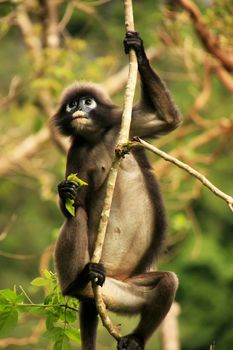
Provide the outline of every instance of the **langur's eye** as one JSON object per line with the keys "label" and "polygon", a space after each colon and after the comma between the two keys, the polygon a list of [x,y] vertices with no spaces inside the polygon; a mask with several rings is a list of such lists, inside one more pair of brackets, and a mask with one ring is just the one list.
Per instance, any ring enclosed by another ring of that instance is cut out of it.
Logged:
{"label": "langur's eye", "polygon": [[78,104],[77,101],[73,101],[69,102],[66,106],[66,111],[69,112],[73,111],[77,108]]}
{"label": "langur's eye", "polygon": [[84,105],[92,109],[96,107],[96,105],[97,105],[95,100],[92,98],[84,98],[83,101]]}

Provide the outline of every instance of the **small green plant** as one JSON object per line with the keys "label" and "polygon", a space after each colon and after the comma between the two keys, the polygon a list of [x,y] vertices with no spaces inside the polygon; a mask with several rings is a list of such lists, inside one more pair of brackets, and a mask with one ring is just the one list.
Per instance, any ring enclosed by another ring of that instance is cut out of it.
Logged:
{"label": "small green plant", "polygon": [[70,341],[80,344],[80,332],[76,325],[78,308],[78,301],[73,298],[64,297],[61,293],[55,274],[46,270],[44,273],[43,277],[35,278],[31,283],[32,285],[46,290],[47,294],[43,303],[33,303],[31,299],[22,287],[16,288],[16,287],[12,290],[7,289],[3,290],[0,290],[0,337],[3,338],[11,334],[18,324],[19,314],[29,314],[45,318],[45,330],[43,335],[54,344],[53,350],[67,350],[71,348]]}

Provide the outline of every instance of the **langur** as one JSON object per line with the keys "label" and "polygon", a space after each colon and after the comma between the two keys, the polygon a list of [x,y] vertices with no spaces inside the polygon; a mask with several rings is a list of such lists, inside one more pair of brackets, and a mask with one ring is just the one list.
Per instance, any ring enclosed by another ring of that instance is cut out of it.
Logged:
{"label": "langur", "polygon": [[[94,250],[97,232],[106,189],[106,184],[117,142],[121,123],[122,109],[114,104],[104,91],[94,84],[80,82],[73,84],[64,91],[58,110],[52,121],[62,134],[71,137],[71,146],[68,153],[65,180],[58,185],[60,208],[65,217],[65,221],[56,244],[55,255],[55,265],[63,295],[74,296],[80,300],[80,325],[83,350],[95,350],[96,334],[98,317],[90,281],[94,279],[101,288],[101,292],[108,310],[127,315],[140,314],[139,323],[131,333],[120,338],[117,345],[117,350],[143,350],[147,340],[157,328],[168,312],[174,299],[178,283],[176,275],[171,272],[153,271],[152,266],[163,244],[166,228],[166,217],[163,203],[158,185],[144,150],[135,149],[121,161],[116,184],[101,260],[98,264],[90,262]],[[153,138],[171,132],[180,124],[179,112],[174,104],[166,87],[149,63],[140,37],[137,32],[127,32],[124,42],[126,54],[131,49],[135,50],[141,82],[141,100],[133,107],[130,137],[136,136]],[[78,173],[78,177],[89,184],[78,189],[76,182],[66,179],[72,173]],[[75,216],[70,215],[65,205],[68,198],[74,200]]]}

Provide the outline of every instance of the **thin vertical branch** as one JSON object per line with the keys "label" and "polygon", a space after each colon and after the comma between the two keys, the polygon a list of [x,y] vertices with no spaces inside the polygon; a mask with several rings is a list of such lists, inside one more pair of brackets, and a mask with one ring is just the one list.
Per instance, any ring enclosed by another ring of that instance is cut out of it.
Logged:
{"label": "thin vertical branch", "polygon": [[[108,178],[105,198],[100,221],[94,254],[91,261],[97,263],[100,261],[107,228],[116,181],[121,158],[118,154],[116,154],[111,167]],[[124,103],[121,128],[118,143],[119,146],[128,141],[131,120],[133,101],[137,77],[137,61],[136,56],[133,50],[130,50],[129,57],[129,70],[127,83],[125,93]],[[102,297],[100,288],[93,281],[92,285],[98,311],[104,325],[112,336],[116,339],[119,339],[120,335],[119,329],[115,326],[112,323],[106,312],[106,307]],[[134,27],[132,1],[130,0],[124,0],[125,16],[125,25],[126,31],[133,31]]]}
{"label": "thin vertical branch", "polygon": [[35,32],[32,21],[31,20],[27,12],[26,7],[23,3],[17,7],[16,16],[16,22],[22,33],[22,35],[24,39],[24,41],[36,64],[36,66],[40,67],[42,58],[42,48],[41,43]]}
{"label": "thin vertical branch", "polygon": [[40,4],[41,16],[42,27],[43,39],[42,37],[43,46],[49,48],[59,48],[60,46],[60,36],[58,16],[58,11],[59,3],[58,1],[44,0],[38,0],[39,6]]}
{"label": "thin vertical branch", "polygon": [[174,302],[169,312],[161,325],[160,329],[160,333],[161,347],[164,350],[180,350],[179,329],[178,321],[178,317],[180,313],[180,307],[178,303]]}

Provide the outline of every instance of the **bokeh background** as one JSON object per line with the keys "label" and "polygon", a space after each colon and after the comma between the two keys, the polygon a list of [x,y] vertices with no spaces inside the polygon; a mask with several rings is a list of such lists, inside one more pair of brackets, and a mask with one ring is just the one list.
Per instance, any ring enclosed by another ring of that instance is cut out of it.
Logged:
{"label": "bokeh background", "polygon": [[[87,1],[49,0],[15,1],[0,1],[0,37],[1,41],[0,58],[0,178],[0,289],[22,287],[36,303],[43,301],[43,293],[29,283],[45,269],[53,270],[53,246],[63,219],[56,205],[56,186],[64,178],[65,160],[65,149],[70,141],[59,138],[48,123],[49,117],[54,113],[61,91],[75,80],[87,80],[101,83],[117,103],[122,105],[128,60],[123,51],[122,42],[125,30],[123,2],[106,0]],[[233,0],[215,0],[145,1],[133,0],[136,31],[140,32],[154,68],[167,84],[183,116],[183,124],[178,130],[153,142],[158,147],[189,164],[206,176],[218,187],[226,193],[233,195],[232,181],[233,177],[233,105],[232,101],[233,85]],[[226,203],[181,169],[151,154],[150,158],[160,183],[169,217],[169,230],[165,248],[158,262],[158,268],[176,272],[180,280],[177,301],[179,309],[179,348],[186,350],[203,350],[210,349],[231,350],[233,342],[233,216]],[[0,339],[0,349],[52,349],[54,344],[43,336],[44,320],[23,314],[16,329],[7,337]],[[115,349],[115,342],[100,325],[98,340],[98,350]],[[148,350],[166,349],[159,332],[149,341]],[[115,321],[122,324],[122,333],[132,328],[136,320],[119,317]],[[81,348],[73,343],[72,349]]]}

